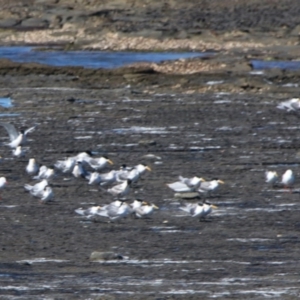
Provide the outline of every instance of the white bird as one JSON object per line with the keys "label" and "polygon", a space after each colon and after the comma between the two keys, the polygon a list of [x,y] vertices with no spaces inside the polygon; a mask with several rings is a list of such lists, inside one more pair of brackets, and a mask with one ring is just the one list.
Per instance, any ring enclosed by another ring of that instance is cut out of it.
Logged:
{"label": "white bird", "polygon": [[24,187],[26,190],[30,192],[30,194],[36,197],[42,198],[43,196],[44,190],[47,185],[48,187],[48,181],[45,179],[40,182],[34,185],[25,184]]}
{"label": "white bird", "polygon": [[48,168],[48,167],[44,165],[40,167],[39,172],[37,176],[33,177],[33,179],[46,179],[50,180],[55,176],[55,172],[54,169]]}
{"label": "white bird", "polygon": [[98,172],[94,172],[92,173],[91,173],[88,179],[89,179],[89,180],[88,184],[91,185],[96,185],[100,183],[101,181],[101,177],[99,173]]}
{"label": "white bird", "polygon": [[144,201],[140,199],[135,199],[130,205],[133,211],[137,208],[141,206]]}
{"label": "white bird", "polygon": [[90,175],[89,172],[86,171],[83,166],[81,161],[77,161],[75,164],[74,168],[73,169],[72,173],[74,176],[74,177],[78,178],[80,177],[85,178],[89,178]]}
{"label": "white bird", "polygon": [[97,212],[97,215],[110,218],[112,220],[116,220],[125,217],[131,213],[132,213],[132,210],[130,206],[124,201],[116,200],[110,204],[103,207]]}
{"label": "white bird", "polygon": [[73,157],[71,157],[77,161],[81,161],[84,160],[84,159],[92,156],[92,153],[89,149],[88,151],[82,152]]}
{"label": "white bird", "polygon": [[110,192],[109,193],[118,198],[120,198],[126,196],[129,192],[130,190],[131,180],[126,180],[124,182],[114,186],[106,191]]}
{"label": "white bird", "polygon": [[175,192],[180,193],[190,192],[194,191],[194,190],[193,186],[192,188],[187,185],[184,183],[180,181],[176,181],[178,182],[174,182],[172,183],[166,184],[169,188]]}
{"label": "white bird", "polygon": [[52,188],[49,186],[45,186],[45,188],[43,190],[37,197],[38,197],[42,198],[40,200],[41,203],[46,203],[50,201],[54,198],[54,194]]}
{"label": "white bird", "polygon": [[281,102],[277,107],[277,108],[285,110],[289,111],[287,112],[294,111],[299,111],[300,109],[300,98],[292,98],[292,99],[285,101]]}
{"label": "white bird", "polygon": [[159,209],[155,204],[151,204],[145,201],[142,201],[138,199],[137,199],[130,205],[137,218],[147,217],[153,214],[154,210],[155,209]]}
{"label": "white bird", "polygon": [[25,151],[21,148],[23,147],[19,146],[17,148],[12,151],[13,156],[20,158],[24,156],[25,156]]}
{"label": "white bird", "polygon": [[188,186],[192,188],[194,190],[195,190],[200,186],[201,182],[205,182],[206,181],[202,178],[198,178],[200,177],[195,176],[191,178],[185,178],[181,176],[179,176],[179,180],[184,183]]}
{"label": "white bird", "polygon": [[26,167],[26,171],[28,174],[32,176],[32,175],[36,175],[38,173],[39,169],[39,165],[37,164],[35,159],[34,158],[30,158],[28,163]]}
{"label": "white bird", "polygon": [[189,203],[184,206],[178,207],[182,210],[188,213],[193,217],[198,217],[203,218],[212,212],[212,209],[217,209],[217,206],[215,206],[207,202],[203,202],[205,203]]}
{"label": "white bird", "polygon": [[126,180],[130,179],[132,182],[136,182],[140,177],[142,175],[147,171],[145,170],[151,171],[151,168],[146,165],[142,164],[140,164],[135,166],[131,169],[130,170],[125,167],[125,168],[119,171],[119,176],[120,180]]}
{"label": "white bird", "polygon": [[148,166],[144,164],[139,164],[135,166],[134,165],[134,169],[135,169],[140,173],[138,174],[143,175],[147,170],[150,171],[151,171],[151,168]]}
{"label": "white bird", "polygon": [[118,177],[120,180],[124,180],[126,179],[129,172],[130,171],[134,168],[133,167],[129,167],[125,164],[123,164],[120,168],[120,169],[116,171],[118,175]]}
{"label": "white bird", "polygon": [[59,160],[54,164],[55,168],[56,168],[64,173],[71,173],[73,170],[76,163],[76,159],[72,158],[73,157],[69,157],[64,160]]}
{"label": "white bird", "polygon": [[108,164],[114,165],[113,164],[113,163],[108,157],[104,156],[103,156],[99,158],[93,158],[89,156],[85,156],[80,160],[86,163],[93,169],[97,171],[104,169]]}
{"label": "white bird", "polygon": [[99,175],[101,176],[101,180],[100,185],[103,186],[111,184],[114,184],[116,182],[124,182],[120,180],[118,176],[118,171],[114,170],[111,170],[110,172]]}
{"label": "white bird", "polygon": [[166,185],[175,192],[179,193],[192,192],[198,189],[202,182],[203,183],[206,181],[202,178],[196,177],[190,178],[192,179],[186,178],[184,178],[180,176],[179,179],[181,180],[176,182],[172,183]]}
{"label": "white bird", "polygon": [[[8,183],[5,177],[0,177],[0,189],[1,189],[5,188]],[[1,199],[2,199],[1,195],[0,198]]]}
{"label": "white bird", "polygon": [[219,184],[224,184],[224,182],[222,180],[218,179],[214,179],[210,181],[201,182],[199,188],[198,187],[198,192],[207,194],[213,192],[217,190],[219,186]]}
{"label": "white bird", "polygon": [[291,188],[293,186],[295,179],[292,169],[291,171],[290,169],[286,171],[282,176],[281,184],[286,188]]}
{"label": "white bird", "polygon": [[265,174],[265,182],[269,184],[274,186],[275,184],[278,180],[278,175],[276,171],[266,171]]}
{"label": "white bird", "polygon": [[26,139],[27,134],[35,130],[36,126],[30,128],[25,131],[24,130],[20,130],[20,132],[17,131],[14,125],[13,125],[9,123],[0,123],[0,125],[4,127],[9,135],[10,141],[7,145],[11,147],[12,148],[16,148],[19,146],[26,144],[27,138]]}
{"label": "white bird", "polygon": [[89,218],[93,217],[93,216],[98,214],[102,208],[100,207],[102,206],[95,206],[85,209],[79,208],[75,210],[76,213],[86,217]]}

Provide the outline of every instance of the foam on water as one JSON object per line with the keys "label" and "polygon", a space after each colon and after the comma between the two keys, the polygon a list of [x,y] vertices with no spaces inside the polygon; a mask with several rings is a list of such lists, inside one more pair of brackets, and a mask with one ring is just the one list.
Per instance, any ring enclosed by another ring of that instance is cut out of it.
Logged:
{"label": "foam on water", "polygon": [[61,263],[69,261],[67,260],[54,259],[40,258],[32,258],[34,259],[29,259],[17,261],[15,262],[20,263],[26,263],[30,264],[37,263],[45,263],[50,262]]}
{"label": "foam on water", "polygon": [[74,137],[74,139],[91,139],[94,137],[90,136],[77,136],[79,137]]}
{"label": "foam on water", "polygon": [[248,238],[250,239],[242,238],[230,238],[226,240],[230,241],[234,241],[245,242],[247,243],[248,242],[259,242],[272,241],[275,239],[261,238]]}
{"label": "foam on water", "polygon": [[208,85],[216,85],[224,83],[224,80],[219,80],[221,81],[209,81],[205,83]]}
{"label": "foam on water", "polygon": [[145,127],[137,126],[133,126],[129,128],[120,128],[112,129],[111,131],[115,133],[122,134],[140,133],[155,134],[162,134],[171,133],[164,127]]}

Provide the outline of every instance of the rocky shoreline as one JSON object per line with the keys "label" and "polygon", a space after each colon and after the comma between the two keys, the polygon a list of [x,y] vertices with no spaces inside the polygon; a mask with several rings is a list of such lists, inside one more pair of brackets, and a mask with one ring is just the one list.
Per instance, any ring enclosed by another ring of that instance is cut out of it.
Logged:
{"label": "rocky shoreline", "polygon": [[218,0],[210,1],[191,1],[167,0],[158,2],[126,0],[106,1],[89,1],[47,0],[37,1],[31,0],[23,1],[13,0],[8,2],[2,1],[1,9],[0,34],[1,44],[25,44],[62,45],[69,49],[133,50],[169,51],[174,50],[210,50],[225,51],[233,49],[243,50],[269,48],[279,46],[298,46],[300,30],[299,19],[300,10],[297,0],[264,2],[255,0],[251,1]]}

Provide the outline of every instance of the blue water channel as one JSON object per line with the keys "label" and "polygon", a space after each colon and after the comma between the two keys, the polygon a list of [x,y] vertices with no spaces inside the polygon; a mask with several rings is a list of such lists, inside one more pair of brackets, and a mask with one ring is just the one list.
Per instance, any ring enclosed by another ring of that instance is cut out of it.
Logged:
{"label": "blue water channel", "polygon": [[[12,47],[0,47],[0,59],[3,58],[9,59],[14,62],[27,63],[32,62],[55,66],[79,66],[87,68],[104,68],[109,69],[119,67],[130,64],[140,62],[150,62],[159,63],[163,61],[199,57],[209,57],[215,54],[212,52],[135,52],[93,51],[67,51],[51,49],[48,51],[40,51],[34,47],[24,46],[14,46]],[[277,68],[280,69],[296,70],[300,69],[300,61],[250,60],[254,70],[260,70]]]}
{"label": "blue water channel", "polygon": [[81,66],[87,68],[114,68],[138,62],[151,62],[158,63],[167,60],[173,60],[185,58],[202,57],[207,57],[212,55],[212,53],[192,52],[117,52],[95,51],[64,51],[60,50],[42,51],[38,51],[31,47],[23,46],[25,47],[0,47],[0,58],[4,58],[9,59],[15,62],[32,62],[55,66]]}
{"label": "blue water channel", "polygon": [[251,62],[254,70],[274,69],[298,70],[300,69],[300,61],[272,61],[256,60],[252,60]]}

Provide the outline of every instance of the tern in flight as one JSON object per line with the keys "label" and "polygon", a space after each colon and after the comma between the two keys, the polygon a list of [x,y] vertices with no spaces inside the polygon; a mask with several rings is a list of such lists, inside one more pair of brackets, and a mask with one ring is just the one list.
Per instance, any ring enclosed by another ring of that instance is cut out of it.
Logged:
{"label": "tern in flight", "polygon": [[26,135],[31,132],[34,131],[36,126],[34,126],[24,131],[25,130],[20,130],[20,132],[18,132],[14,125],[9,123],[2,123],[1,121],[0,125],[4,127],[9,135],[10,141],[7,145],[11,147],[12,148],[16,148],[19,146],[26,144]]}

